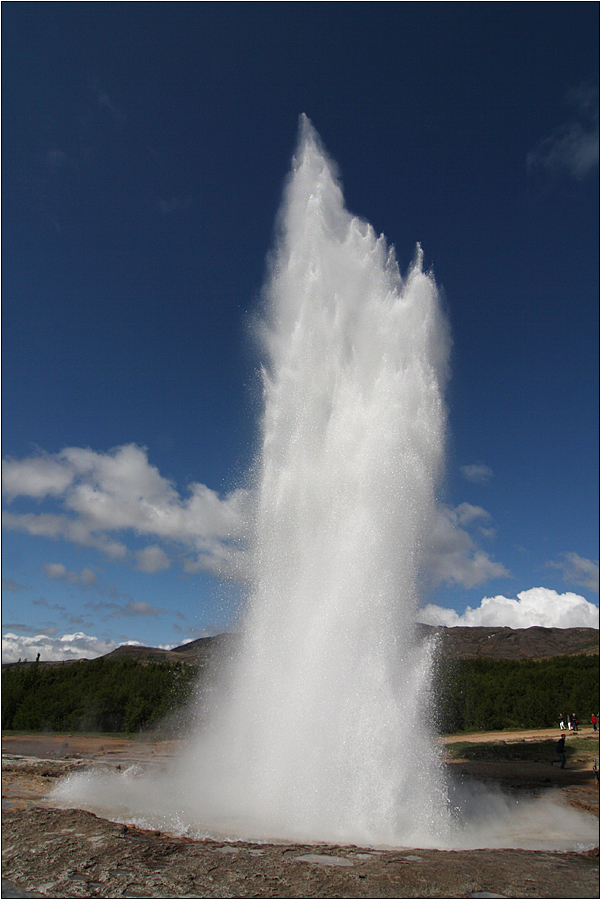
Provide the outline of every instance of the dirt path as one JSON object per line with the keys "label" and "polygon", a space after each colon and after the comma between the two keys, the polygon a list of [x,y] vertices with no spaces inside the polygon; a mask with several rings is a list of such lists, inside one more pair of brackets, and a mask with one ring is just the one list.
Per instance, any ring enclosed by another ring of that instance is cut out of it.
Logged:
{"label": "dirt path", "polygon": [[[516,731],[505,731],[483,732],[449,735],[442,738],[443,742],[447,744],[464,741],[476,743],[501,741],[508,742],[527,740],[535,740],[540,741],[554,738],[558,739],[561,735],[559,728],[549,728],[545,729],[528,729]],[[598,740],[600,732],[593,732],[592,726],[583,726],[577,733],[565,731],[567,742],[572,737],[580,737],[596,735]]]}

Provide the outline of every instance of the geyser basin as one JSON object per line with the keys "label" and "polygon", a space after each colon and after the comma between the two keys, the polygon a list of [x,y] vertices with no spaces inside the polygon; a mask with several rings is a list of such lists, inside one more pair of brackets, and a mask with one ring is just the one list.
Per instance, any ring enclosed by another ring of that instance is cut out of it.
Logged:
{"label": "geyser basin", "polygon": [[260,337],[263,354],[264,405],[261,453],[256,465],[248,604],[235,668],[197,717],[206,724],[171,770],[161,777],[86,775],[68,780],[54,795],[117,818],[171,831],[242,838],[342,842],[369,845],[432,847],[455,846],[459,834],[468,841],[466,827],[450,800],[436,744],[428,730],[432,717],[430,682],[433,647],[416,642],[414,630],[424,552],[428,546],[444,452],[445,408],[443,399],[450,342],[434,279],[423,271],[420,248],[405,280],[401,277],[393,250],[364,222],[346,211],[334,164],[327,157],[309,121],[302,116],[300,137],[278,222],[279,231],[265,295]]}
{"label": "geyser basin", "polygon": [[206,787],[194,784],[189,771],[176,770],[162,775],[151,775],[136,766],[121,774],[106,769],[74,774],[62,780],[49,797],[52,804],[63,807],[79,807],[114,821],[200,840],[209,839],[234,842],[239,840],[262,842],[350,844],[379,849],[403,848],[453,850],[512,848],[535,850],[583,851],[598,846],[598,819],[565,804],[555,790],[537,798],[523,793],[507,792],[477,783],[449,785],[451,800],[448,811],[450,820],[443,836],[420,828],[418,797],[411,809],[417,821],[412,831],[391,841],[374,841],[358,838],[356,828],[351,836],[327,829],[307,832],[300,826],[273,830],[263,818],[240,815],[233,800],[230,805],[214,791],[215,808],[208,807]]}

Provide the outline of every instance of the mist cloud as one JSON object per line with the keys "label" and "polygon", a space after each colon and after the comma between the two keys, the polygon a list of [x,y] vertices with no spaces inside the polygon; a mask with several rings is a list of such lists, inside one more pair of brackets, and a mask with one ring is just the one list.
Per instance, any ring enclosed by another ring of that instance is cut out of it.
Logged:
{"label": "mist cloud", "polygon": [[599,608],[582,597],[573,593],[558,594],[555,590],[539,587],[518,593],[517,599],[507,598],[503,596],[487,597],[483,598],[479,607],[473,609],[468,606],[463,614],[459,615],[456,611],[431,604],[426,605],[419,613],[419,621],[431,625],[442,625],[447,627],[466,626],[507,627],[515,629],[535,626],[564,628],[575,627],[587,627],[599,629]]}

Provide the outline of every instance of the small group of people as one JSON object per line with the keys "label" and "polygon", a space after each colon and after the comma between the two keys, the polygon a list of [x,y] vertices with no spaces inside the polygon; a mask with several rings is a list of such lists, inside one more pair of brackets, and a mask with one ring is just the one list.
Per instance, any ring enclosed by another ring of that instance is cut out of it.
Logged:
{"label": "small group of people", "polygon": [[[553,765],[557,762],[561,762],[560,769],[565,768],[566,762],[566,750],[565,743],[566,737],[565,733],[566,724],[565,726],[566,718],[560,713],[559,720],[559,726],[562,734],[556,746],[557,757],[550,763]],[[578,732],[578,719],[575,714],[567,716],[568,731]],[[591,722],[594,733],[596,732],[599,721],[599,716],[593,713],[591,716]]]}
{"label": "small group of people", "polygon": [[[578,732],[578,727],[579,721],[575,714],[567,714],[567,726],[569,731]],[[566,727],[566,718],[560,713],[559,720],[559,726],[562,733]]]}

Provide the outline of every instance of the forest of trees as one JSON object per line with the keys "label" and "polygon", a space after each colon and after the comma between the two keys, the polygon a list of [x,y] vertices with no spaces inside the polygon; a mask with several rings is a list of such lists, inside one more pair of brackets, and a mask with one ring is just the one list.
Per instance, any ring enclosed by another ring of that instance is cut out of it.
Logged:
{"label": "forest of trees", "polygon": [[540,660],[529,659],[519,660],[467,659],[441,662],[435,679],[434,692],[438,714],[437,728],[441,733],[516,728],[540,728],[558,726],[560,715],[576,714],[581,724],[590,723],[591,713],[599,713],[599,656],[554,657]]}
{"label": "forest of trees", "polygon": [[[166,716],[173,715],[187,703],[198,680],[203,680],[202,669],[193,665],[160,663],[145,664],[132,659],[113,660],[101,659],[53,665],[26,662],[2,666],[2,730],[74,732],[109,732],[132,733],[155,728]],[[589,723],[591,714],[599,711],[599,660],[596,655],[532,660],[508,660],[476,659],[440,662],[433,685],[438,730],[442,733],[557,726],[560,714],[575,713],[582,724]]]}
{"label": "forest of trees", "polygon": [[190,696],[199,672],[198,668],[177,662],[174,666],[164,663],[144,664],[135,660],[107,660],[100,658],[49,666],[39,665],[39,661],[2,666],[2,729],[66,732],[118,732],[131,733],[154,727],[175,709],[184,705]]}

